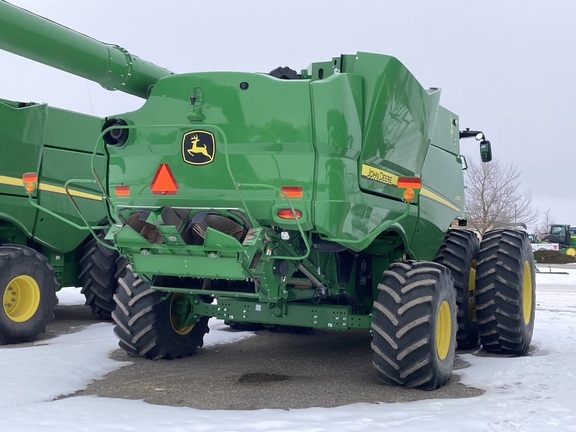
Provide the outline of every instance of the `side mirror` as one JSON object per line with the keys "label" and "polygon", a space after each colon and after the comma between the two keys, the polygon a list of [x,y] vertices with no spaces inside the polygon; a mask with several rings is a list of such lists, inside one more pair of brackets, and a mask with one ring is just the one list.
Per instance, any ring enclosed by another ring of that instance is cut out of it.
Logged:
{"label": "side mirror", "polygon": [[484,140],[480,142],[480,153],[482,162],[489,162],[492,160],[492,156],[491,145],[490,141]]}

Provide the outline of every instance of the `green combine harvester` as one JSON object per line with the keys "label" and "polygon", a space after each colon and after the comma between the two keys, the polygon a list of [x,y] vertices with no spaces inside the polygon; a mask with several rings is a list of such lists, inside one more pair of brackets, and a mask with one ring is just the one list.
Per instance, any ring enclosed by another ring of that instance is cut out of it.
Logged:
{"label": "green combine harvester", "polygon": [[[465,230],[462,138],[477,137],[483,162],[491,159],[490,145],[481,131],[460,130],[459,117],[440,105],[440,89],[424,89],[399,60],[389,56],[360,52],[315,63],[300,71],[280,67],[269,73],[220,72],[154,75],[127,51],[102,44],[85,59],[105,64],[103,85],[147,98],[140,110],[103,117],[98,132],[78,126],[78,134],[93,142],[91,170],[104,198],[111,225],[106,238],[119,250],[119,284],[113,316],[120,347],[133,355],[153,359],[169,359],[192,355],[202,344],[212,316],[239,327],[251,324],[292,329],[364,330],[372,332],[373,362],[378,378],[388,385],[435,389],[450,379],[457,347],[469,349],[482,345],[489,352],[520,356],[528,352],[534,326],[535,286],[533,257],[527,233],[509,229],[488,232],[480,242],[475,233]],[[41,51],[18,53],[93,80],[80,56],[86,37],[0,1],[0,15],[19,28],[15,35],[35,28],[29,45],[42,41]],[[43,200],[44,171],[21,167],[18,173],[31,176],[24,183],[32,206],[46,208],[37,215],[47,219],[55,214]],[[80,190],[87,175],[71,174],[66,187]],[[71,202],[86,216],[78,197],[70,193]],[[15,41],[1,37],[4,50]],[[46,53],[62,53],[56,61]],[[458,219],[458,229],[448,229]]]}
{"label": "green combine harvester", "polygon": [[[55,108],[44,104],[0,99],[0,293],[4,304],[0,311],[0,344],[15,343],[33,340],[53,317],[54,308],[57,302],[56,292],[63,286],[81,286],[86,302],[98,316],[109,320],[115,305],[113,296],[117,288],[116,263],[118,253],[91,235],[85,224],[109,226],[107,213],[102,193],[92,176],[92,169],[104,174],[105,152],[94,153],[94,143],[102,128],[102,119]],[[87,37],[76,34],[74,40],[77,46],[70,45],[69,30],[0,0],[0,48],[71,72],[98,82],[111,89],[127,81],[126,54],[118,47],[105,46]],[[125,92],[145,97],[148,86],[141,81],[157,80],[171,72],[145,62],[130,67],[142,77],[122,86]],[[32,203],[23,187],[23,173],[36,172],[37,186]],[[85,179],[79,187],[67,187],[66,182],[72,178]],[[58,43],[69,45],[63,57],[53,50]],[[100,230],[96,235],[101,239],[105,232]],[[67,196],[75,197],[75,205]],[[38,206],[51,211],[39,211]],[[81,218],[75,206],[82,210]],[[67,62],[74,58],[73,66]]]}

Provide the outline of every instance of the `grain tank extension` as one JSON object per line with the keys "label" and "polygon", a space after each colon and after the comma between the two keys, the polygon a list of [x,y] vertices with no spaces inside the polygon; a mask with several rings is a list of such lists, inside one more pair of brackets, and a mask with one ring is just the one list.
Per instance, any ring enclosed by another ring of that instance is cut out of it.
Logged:
{"label": "grain tank extension", "polygon": [[237,327],[247,326],[336,330],[362,329],[372,332],[373,362],[378,378],[389,385],[435,389],[446,383],[451,374],[456,348],[482,347],[489,352],[520,355],[528,351],[534,323],[535,289],[533,258],[527,234],[513,230],[491,231],[480,242],[475,233],[465,229],[463,168],[467,165],[460,151],[461,138],[477,137],[484,162],[491,159],[490,144],[481,131],[461,130],[458,116],[441,105],[439,88],[424,89],[398,59],[384,55],[360,52],[313,63],[300,71],[280,67],[270,73],[210,72],[163,75],[146,90],[147,98],[140,110],[102,118],[102,134],[93,136],[103,167],[92,169],[101,188],[112,224],[107,236],[125,259],[113,314],[120,346],[130,354],[155,359],[193,355],[201,345],[211,316]]}

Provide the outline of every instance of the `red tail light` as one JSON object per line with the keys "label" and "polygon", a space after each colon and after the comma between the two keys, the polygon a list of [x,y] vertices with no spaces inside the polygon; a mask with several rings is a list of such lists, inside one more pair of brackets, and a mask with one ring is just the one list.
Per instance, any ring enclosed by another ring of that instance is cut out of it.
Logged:
{"label": "red tail light", "polygon": [[130,187],[126,185],[117,185],[115,188],[115,195],[118,196],[129,196],[130,194]]}
{"label": "red tail light", "polygon": [[284,186],[282,187],[281,188],[282,192],[288,197],[293,198],[301,198],[302,196],[302,187],[292,186]]}
{"label": "red tail light", "polygon": [[420,189],[421,187],[421,179],[419,178],[398,178],[397,188],[405,188]]}
{"label": "red tail light", "polygon": [[296,209],[294,214],[291,209],[282,209],[284,210],[279,210],[277,214],[279,218],[286,219],[295,219],[303,217],[301,211],[297,210]]}

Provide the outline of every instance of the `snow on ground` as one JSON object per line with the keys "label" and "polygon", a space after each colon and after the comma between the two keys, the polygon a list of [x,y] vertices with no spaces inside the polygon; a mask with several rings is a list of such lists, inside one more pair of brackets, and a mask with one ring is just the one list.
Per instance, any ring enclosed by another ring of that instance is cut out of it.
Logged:
{"label": "snow on ground", "polygon": [[[358,404],[333,408],[314,408],[294,410],[212,411],[152,405],[145,402],[89,396],[54,399],[85,387],[90,380],[99,379],[108,372],[121,367],[126,363],[110,360],[107,355],[118,346],[110,323],[94,324],[76,333],[65,335],[27,347],[8,347],[0,349],[0,430],[13,432],[38,430],[43,432],[98,431],[171,431],[217,432],[234,431],[390,431],[496,431],[576,431],[576,373],[573,365],[576,357],[576,270],[569,270],[570,275],[537,274],[537,315],[531,355],[519,358],[503,358],[469,354],[458,354],[471,366],[457,371],[462,383],[486,390],[482,396],[465,399],[447,399],[387,404]],[[206,338],[205,345],[234,342],[237,337],[249,337],[249,333],[229,333],[221,331],[222,323],[212,319],[211,331]],[[83,303],[77,290],[64,289],[59,294],[61,304]]]}

